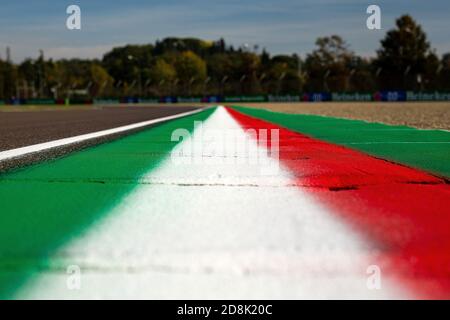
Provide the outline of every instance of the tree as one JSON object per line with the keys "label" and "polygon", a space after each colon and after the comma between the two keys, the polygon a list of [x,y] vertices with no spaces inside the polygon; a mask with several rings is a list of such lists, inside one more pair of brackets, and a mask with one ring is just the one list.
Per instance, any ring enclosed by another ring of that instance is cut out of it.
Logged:
{"label": "tree", "polygon": [[257,78],[257,74],[260,70],[261,64],[260,56],[254,53],[240,50],[240,51],[230,54],[232,65],[230,72],[231,78],[236,84],[235,92],[239,92],[242,94],[250,94],[259,93],[260,89],[259,83]]}
{"label": "tree", "polygon": [[[295,55],[278,55],[273,57],[268,62],[262,63],[260,82],[264,92],[268,92],[282,94],[298,94],[302,88],[303,82],[300,72],[300,67],[301,61],[300,57],[294,54]],[[261,57],[263,61],[264,52]]]}
{"label": "tree", "polygon": [[450,53],[447,53],[442,56],[442,58],[436,70],[436,72],[438,80],[438,85],[439,89],[447,91],[450,91]]}
{"label": "tree", "polygon": [[217,53],[210,56],[208,56],[206,61],[207,65],[207,72],[209,77],[211,77],[211,83],[215,84],[216,88],[215,94],[222,94],[228,91],[229,78],[230,78],[233,66],[233,62],[230,54],[226,53]]}
{"label": "tree", "polygon": [[379,85],[381,89],[392,89],[415,90],[420,89],[423,82],[427,76],[431,76],[429,72],[430,65],[436,61],[434,54],[430,49],[430,45],[426,35],[421,26],[409,15],[405,15],[396,20],[396,28],[387,32],[386,36],[381,42],[381,47],[377,52],[377,58],[374,64],[380,70]]}
{"label": "tree", "polygon": [[36,90],[36,86],[39,82],[38,74],[39,76],[39,71],[35,63],[32,59],[27,59],[21,63],[18,67],[18,76],[20,80],[24,86],[24,95],[26,98],[35,97],[37,94]]}
{"label": "tree", "polygon": [[431,48],[421,27],[409,16],[402,16],[396,22],[396,28],[387,32],[375,59],[359,57],[350,50],[349,46],[339,35],[317,38],[316,48],[303,59],[296,55],[272,55],[265,49],[258,51],[259,45],[246,45],[235,49],[223,40],[209,41],[192,38],[166,38],[153,44],[141,45],[127,45],[113,49],[105,54],[102,60],[63,59],[54,61],[44,59],[43,53],[36,59],[27,59],[18,65],[0,60],[0,99],[9,99],[17,95],[23,98],[39,97],[46,98],[82,94],[87,88],[90,96],[115,96],[152,94],[156,95],[195,94],[245,95],[264,94],[298,94],[302,91],[316,92],[323,91],[357,91],[374,92],[378,90],[450,90],[450,54],[444,55],[441,60]]}
{"label": "tree", "polygon": [[136,81],[140,81],[142,76],[140,72],[144,72],[151,64],[153,60],[153,45],[127,45],[127,46],[115,48],[111,51],[104,55],[102,62],[103,66],[110,75],[117,81],[121,81],[125,83],[130,84]]}
{"label": "tree", "polygon": [[200,83],[204,82],[207,76],[207,67],[205,61],[193,52],[191,51],[186,51],[179,54],[176,58],[175,63],[175,67],[178,79],[180,80],[187,94],[198,93]]}
{"label": "tree", "polygon": [[203,57],[211,51],[215,51],[217,50],[216,46],[220,47],[226,45],[223,43],[215,44],[214,42],[206,41],[198,39],[192,38],[180,38],[170,37],[161,41],[157,41],[154,49],[154,55],[163,55],[169,53],[181,53],[187,51],[191,51],[197,55]]}
{"label": "tree", "polygon": [[177,75],[175,68],[170,64],[166,62],[163,58],[158,58],[155,62],[153,66],[150,70],[150,79],[152,83],[154,88],[153,93],[159,95],[167,94],[170,89],[174,86],[174,81]]}
{"label": "tree", "polygon": [[11,63],[6,61],[0,61],[0,99],[9,99],[16,96],[18,83],[17,67]]}
{"label": "tree", "polygon": [[309,80],[306,88],[311,91],[347,91],[349,88],[348,81],[351,71],[352,62],[355,57],[354,53],[350,51],[347,43],[338,35],[333,35],[330,37],[326,37],[318,38],[316,42],[317,49],[310,54],[307,55],[304,66],[306,72]]}
{"label": "tree", "polygon": [[102,66],[98,64],[93,64],[90,68],[90,78],[92,86],[90,91],[92,96],[99,96],[103,95],[107,92],[111,91],[114,81],[114,80]]}
{"label": "tree", "polygon": [[364,92],[368,93],[376,91],[376,85],[374,76],[378,70],[374,70],[373,61],[370,59],[354,56],[351,61],[349,66],[350,70],[348,81],[348,90],[355,92]]}

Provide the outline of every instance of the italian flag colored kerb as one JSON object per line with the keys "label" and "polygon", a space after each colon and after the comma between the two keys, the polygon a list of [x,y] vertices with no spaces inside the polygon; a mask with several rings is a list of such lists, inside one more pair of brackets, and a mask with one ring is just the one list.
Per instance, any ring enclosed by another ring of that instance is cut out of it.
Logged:
{"label": "italian flag colored kerb", "polygon": [[292,173],[299,188],[307,188],[308,192],[346,223],[376,246],[370,254],[370,259],[377,262],[386,272],[411,290],[412,293],[422,297],[449,298],[450,288],[450,188],[445,180],[411,168],[374,158],[353,150],[314,139],[285,129],[276,125],[247,116],[228,108],[228,111],[243,128],[279,128],[281,144],[280,158],[284,166]]}
{"label": "italian flag colored kerb", "polygon": [[[76,219],[77,228],[68,239],[61,240],[54,230],[48,230],[47,250],[28,247],[23,252],[35,252],[41,269],[27,264],[28,275],[15,284],[14,298],[82,298],[237,299],[366,298],[371,299],[450,298],[449,218],[450,190],[444,180],[421,171],[375,158],[358,151],[319,140],[287,129],[274,121],[264,121],[234,109],[220,107],[194,117],[162,126],[55,162],[53,166],[41,165],[9,177],[1,183],[11,186],[27,179],[27,184],[41,188],[52,183],[64,183],[73,191],[71,199],[49,200],[53,211],[82,200],[82,205],[64,212],[72,219],[89,208],[80,197],[89,202],[98,196],[103,205],[95,207],[96,218]],[[204,139],[204,132],[209,130],[234,132],[241,147],[233,148],[219,147],[223,140]],[[194,130],[184,141],[161,148],[170,133],[179,128],[190,128],[198,120],[203,121],[202,130]],[[67,285],[67,266],[80,266],[80,286],[72,291]],[[279,141],[277,157],[268,152],[271,132],[277,132]],[[89,164],[95,159],[113,167],[91,172]],[[259,149],[257,165],[249,160],[248,147]],[[261,173],[261,163],[280,169],[271,173]],[[28,210],[37,216],[40,208]],[[186,158],[203,159],[186,162]]]}

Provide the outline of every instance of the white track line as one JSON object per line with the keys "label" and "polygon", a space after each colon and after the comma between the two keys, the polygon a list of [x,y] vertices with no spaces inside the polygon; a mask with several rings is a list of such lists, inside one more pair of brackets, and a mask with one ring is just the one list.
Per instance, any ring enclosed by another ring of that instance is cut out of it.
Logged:
{"label": "white track line", "polygon": [[180,118],[198,113],[205,109],[198,109],[192,111],[150,120],[114,128],[91,133],[81,135],[47,142],[0,152],[0,161],[16,158],[29,154],[51,149],[85,141],[97,138],[128,131],[163,122]]}

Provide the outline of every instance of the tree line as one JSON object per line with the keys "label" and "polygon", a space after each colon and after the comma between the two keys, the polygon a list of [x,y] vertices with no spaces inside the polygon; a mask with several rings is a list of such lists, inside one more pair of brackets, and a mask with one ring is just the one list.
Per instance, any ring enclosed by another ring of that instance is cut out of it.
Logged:
{"label": "tree line", "polygon": [[273,55],[257,46],[250,47],[246,45],[236,48],[221,39],[217,41],[207,41],[191,38],[169,38],[146,45],[131,45],[115,48],[105,54],[101,60],[64,59],[60,60],[45,59],[42,51],[38,59],[27,59],[18,65],[0,59],[0,99],[21,98],[52,98],[59,99],[77,96],[100,97],[184,95],[246,95],[267,94],[282,95],[303,92],[373,92],[383,90],[450,91],[450,52],[439,57],[432,48],[422,27],[408,14],[397,19],[395,28],[387,32],[373,58],[361,57],[354,53],[347,42],[338,35],[317,38],[315,49],[304,57],[297,55]]}

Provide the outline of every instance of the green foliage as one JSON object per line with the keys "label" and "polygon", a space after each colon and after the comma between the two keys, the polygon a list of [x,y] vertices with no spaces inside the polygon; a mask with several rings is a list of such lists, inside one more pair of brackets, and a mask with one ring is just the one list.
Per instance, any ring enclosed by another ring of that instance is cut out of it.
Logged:
{"label": "green foliage", "polygon": [[[379,84],[381,88],[385,89],[389,88],[394,89],[405,89],[414,90],[421,89],[421,85],[433,76],[438,64],[436,63],[438,59],[430,49],[430,44],[427,40],[426,34],[413,18],[408,15],[405,15],[396,20],[396,28],[387,32],[386,36],[381,42],[381,48],[377,51],[378,56],[374,64],[382,71]],[[421,83],[417,80],[421,78]]]}
{"label": "green foliage", "polygon": [[6,99],[15,96],[16,88],[18,81],[17,67],[12,64],[8,62],[4,62],[0,60],[0,99]]}
{"label": "green foliage", "polygon": [[0,60],[0,100],[18,96],[27,98],[46,97],[62,97],[84,94],[92,97],[105,96],[139,96],[225,94],[229,95],[238,94],[252,95],[261,94],[297,94],[301,91],[348,91],[367,92],[379,90],[450,90],[450,53],[440,59],[433,51],[422,28],[410,16],[404,15],[397,20],[396,28],[387,32],[375,59],[364,58],[356,55],[344,39],[337,35],[317,38],[315,49],[302,60],[297,54],[271,56],[264,48],[244,46],[237,49],[227,45],[223,39],[208,41],[192,38],[167,38],[149,45],[131,45],[115,48],[105,54],[101,61],[76,59],[55,61],[45,60],[42,55],[36,60],[28,59],[17,66]]}
{"label": "green foliage", "polygon": [[153,82],[158,83],[162,81],[167,82],[173,81],[176,79],[177,73],[173,65],[172,65],[161,58],[158,58],[155,63],[151,69],[150,75]]}
{"label": "green foliage", "polygon": [[173,65],[167,62],[162,58],[158,58],[152,67],[149,75],[151,83],[153,83],[155,88],[153,93],[157,95],[160,94],[164,94],[167,92],[169,92],[173,84],[176,79],[177,74],[175,69]]}
{"label": "green foliage", "polygon": [[153,60],[153,45],[129,45],[113,49],[104,55],[102,63],[104,67],[108,72],[116,81],[120,80],[128,84],[130,84],[141,76],[140,72],[148,72]]}
{"label": "green foliage", "polygon": [[207,74],[207,70],[206,63],[197,55],[191,51],[185,51],[180,54],[176,57],[175,64],[175,68],[179,79],[184,82],[197,81],[202,81],[206,78]]}
{"label": "green foliage", "polygon": [[90,72],[89,77],[91,80],[91,87],[89,88],[93,96],[100,96],[104,95],[112,90],[112,85],[113,87],[114,80],[102,66],[98,64],[92,64],[90,68]]}
{"label": "green foliage", "polygon": [[317,49],[310,54],[308,54],[305,63],[305,68],[308,73],[308,89],[312,91],[318,91],[322,90],[329,91],[347,91],[350,89],[348,80],[351,72],[352,72],[352,61],[356,58],[353,52],[349,50],[348,44],[340,37],[336,35],[332,35],[331,37],[324,37],[317,39],[316,43]]}

